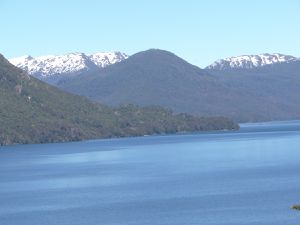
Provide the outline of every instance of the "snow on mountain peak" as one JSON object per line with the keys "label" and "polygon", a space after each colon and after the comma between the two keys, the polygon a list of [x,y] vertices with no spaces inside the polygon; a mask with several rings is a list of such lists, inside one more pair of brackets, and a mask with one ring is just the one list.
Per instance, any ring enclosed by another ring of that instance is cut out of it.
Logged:
{"label": "snow on mountain peak", "polygon": [[29,55],[25,55],[23,56],[11,59],[10,62],[16,66],[18,66],[21,62],[25,62],[29,61],[33,59],[34,58]]}
{"label": "snow on mountain peak", "polygon": [[110,52],[106,53],[100,52],[101,53],[97,53],[90,55],[89,54],[89,59],[90,58],[92,62],[94,62],[97,66],[102,68],[107,66],[121,61],[128,58],[128,55],[124,54],[126,53],[116,52]]}
{"label": "snow on mountain peak", "polygon": [[219,70],[234,69],[248,69],[255,68],[278,63],[294,61],[298,60],[300,59],[293,56],[276,53],[272,54],[264,53],[265,54],[253,55],[244,55],[235,57],[231,57],[215,61],[214,63],[206,67],[206,69],[215,69]]}
{"label": "snow on mountain peak", "polygon": [[71,74],[83,71],[87,71],[96,68],[102,68],[107,66],[121,61],[129,57],[126,54],[118,52],[106,52],[102,53],[96,53],[91,55],[87,55],[83,53],[71,53],[64,55],[57,55],[59,56],[52,55],[42,56],[34,58],[30,56],[24,56],[16,58],[10,59],[10,62],[16,66],[28,72],[28,73],[37,77],[47,77],[52,75],[63,74]]}

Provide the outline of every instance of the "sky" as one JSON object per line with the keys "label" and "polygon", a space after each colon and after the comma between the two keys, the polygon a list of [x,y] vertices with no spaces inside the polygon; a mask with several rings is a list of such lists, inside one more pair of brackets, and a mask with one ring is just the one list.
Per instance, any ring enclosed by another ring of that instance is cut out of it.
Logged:
{"label": "sky", "polygon": [[90,54],[95,52],[120,51],[131,55],[137,52],[153,48],[157,48],[170,51],[190,62],[201,67],[205,67],[220,58],[248,54],[271,53],[279,53],[288,54],[300,57],[300,0],[179,0],[113,0],[10,0],[0,0],[0,53],[9,58],[27,55],[35,56],[64,54],[72,52],[82,52]]}

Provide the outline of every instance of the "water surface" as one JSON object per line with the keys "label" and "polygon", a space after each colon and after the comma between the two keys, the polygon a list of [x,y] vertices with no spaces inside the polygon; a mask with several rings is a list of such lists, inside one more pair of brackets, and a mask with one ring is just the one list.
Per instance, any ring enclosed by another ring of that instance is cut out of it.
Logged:
{"label": "water surface", "polygon": [[300,121],[295,121],[252,124],[244,124],[239,132],[229,132],[174,135],[89,141],[74,143],[12,146],[0,147],[0,225],[6,225],[135,225],[293,225],[300,225],[300,212],[289,209],[292,204],[300,203]]}

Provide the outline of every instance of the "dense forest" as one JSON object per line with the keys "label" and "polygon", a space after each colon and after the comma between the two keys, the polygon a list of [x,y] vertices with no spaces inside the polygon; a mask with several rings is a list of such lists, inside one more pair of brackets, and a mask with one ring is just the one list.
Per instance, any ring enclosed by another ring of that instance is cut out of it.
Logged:
{"label": "dense forest", "polygon": [[118,137],[185,132],[229,129],[238,129],[238,125],[227,118],[219,117],[196,117],[185,114],[174,114],[169,110],[154,106],[144,107],[140,107],[133,105],[128,105],[120,107],[110,107],[89,101],[86,98],[64,92],[54,87],[40,81],[30,76],[26,73],[10,64],[1,54],[0,56],[0,145],[4,145],[20,143],[40,143],[74,141],[89,139]]}

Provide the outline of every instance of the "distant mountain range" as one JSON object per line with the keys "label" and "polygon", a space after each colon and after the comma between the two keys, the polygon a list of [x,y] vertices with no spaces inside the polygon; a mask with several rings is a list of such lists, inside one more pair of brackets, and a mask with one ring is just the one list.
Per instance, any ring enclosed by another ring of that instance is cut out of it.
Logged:
{"label": "distant mountain range", "polygon": [[300,58],[298,58],[293,56],[276,53],[274,54],[270,54],[264,53],[266,54],[252,55],[246,55],[221,59],[216,61],[212,64],[206,67],[206,69],[224,70],[231,69],[250,69],[262,67],[269,65],[275,65],[281,63],[287,63],[296,61],[300,61]]}
{"label": "distant mountain range", "polygon": [[96,71],[100,68],[104,68],[105,67],[121,61],[129,57],[125,53],[117,52],[102,52],[89,55],[82,53],[72,53],[64,55],[60,55],[56,56],[52,55],[38,57],[24,56],[10,59],[10,62],[14,65],[24,70],[33,76],[39,79],[44,80],[49,82],[66,77],[70,77],[83,72]]}
{"label": "distant mountain range", "polygon": [[[75,74],[71,72],[67,77],[65,73],[57,74],[55,80],[45,80],[64,90],[84,96],[96,101],[114,106],[131,103],[144,106],[157,105],[169,108],[177,112],[185,112],[200,116],[225,116],[240,122],[246,122],[293,119],[300,119],[300,58],[281,54],[270,54],[250,55],[226,58],[217,61],[203,69],[189,63],[170,52],[154,49],[145,51],[140,52],[129,57],[124,57],[116,63],[112,63],[108,66],[87,70],[77,70]],[[35,76],[30,70],[26,70]]]}
{"label": "distant mountain range", "polygon": [[[25,56],[10,59],[9,61],[14,65],[28,72],[29,74],[41,79],[45,79],[55,75],[67,75],[78,74],[82,72],[93,71],[96,69],[100,69],[122,61],[129,57],[127,54],[119,52],[102,52],[93,54],[76,53],[72,53],[64,55],[59,55],[57,56],[53,55],[37,57]],[[299,58],[293,56],[276,53],[272,54],[264,53],[266,54],[250,55],[245,55],[220,59],[205,68],[206,69],[220,70],[233,69],[251,69],[261,67],[268,65],[298,61],[300,60]]]}
{"label": "distant mountain range", "polygon": [[160,107],[141,107],[130,105],[114,108],[99,104],[94,103],[85,98],[62,91],[57,88],[40,81],[18,68],[9,63],[1,54],[0,56],[0,145],[14,144],[19,143],[37,143],[71,141],[96,138],[111,137],[136,136],[142,135],[171,133],[193,131],[233,129],[237,129],[238,125],[225,118],[201,118],[192,116],[185,114],[176,115],[171,112]]}

